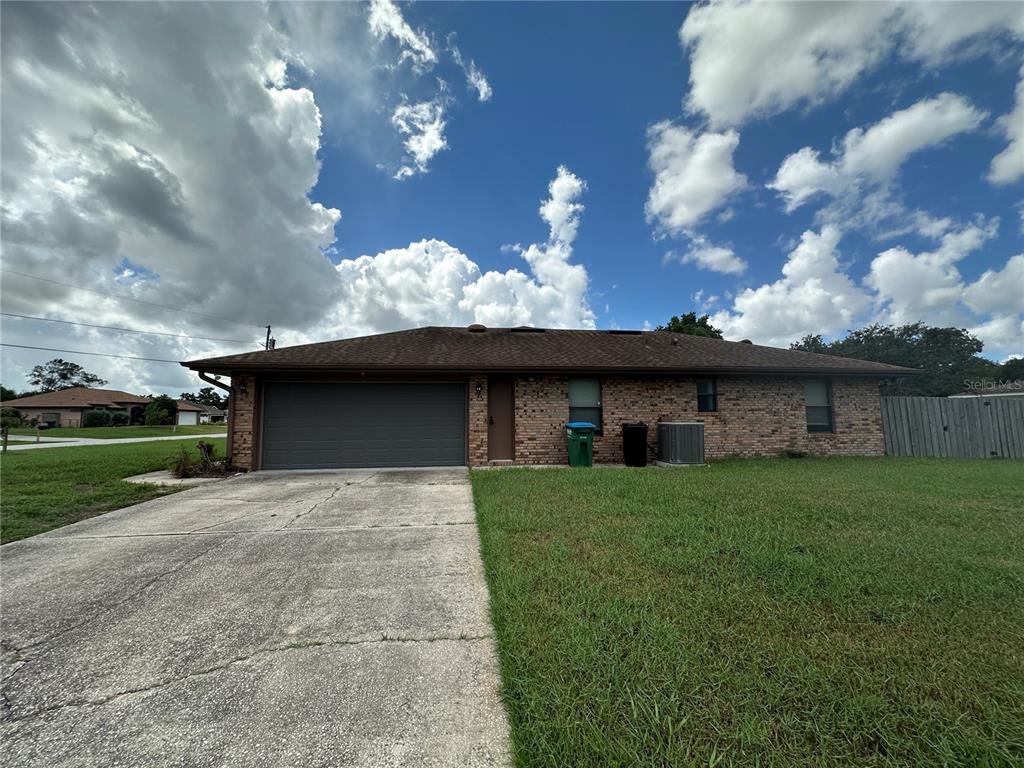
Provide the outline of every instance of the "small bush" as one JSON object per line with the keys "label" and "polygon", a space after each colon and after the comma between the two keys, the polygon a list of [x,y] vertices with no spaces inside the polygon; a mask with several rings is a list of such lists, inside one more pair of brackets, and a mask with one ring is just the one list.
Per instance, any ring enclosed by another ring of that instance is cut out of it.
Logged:
{"label": "small bush", "polygon": [[0,411],[0,427],[10,428],[23,426],[25,423],[22,413],[16,409],[12,408],[2,408]]}
{"label": "small bush", "polygon": [[110,414],[111,417],[110,422],[111,426],[126,426],[129,424],[130,418],[129,414],[125,411],[115,411]]}
{"label": "small bush", "polygon": [[199,441],[196,446],[199,453],[198,460],[183,445],[171,460],[170,471],[175,478],[205,477],[218,477],[226,474],[225,461],[216,459],[215,452],[215,447],[211,442]]}
{"label": "small bush", "polygon": [[177,478],[189,478],[197,476],[195,459],[185,446],[181,446],[176,454],[172,457],[169,469],[172,475]]}
{"label": "small bush", "polygon": [[82,426],[87,428],[94,427],[103,427],[110,426],[112,417],[110,411],[95,409],[84,412],[82,418]]}

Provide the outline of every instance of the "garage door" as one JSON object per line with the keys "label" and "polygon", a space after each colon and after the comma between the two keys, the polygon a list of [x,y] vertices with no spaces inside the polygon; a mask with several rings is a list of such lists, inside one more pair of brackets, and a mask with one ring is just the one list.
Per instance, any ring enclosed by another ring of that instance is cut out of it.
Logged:
{"label": "garage door", "polygon": [[417,383],[331,384],[268,382],[264,389],[261,463],[263,469],[464,465],[466,461],[466,388],[464,384]]}

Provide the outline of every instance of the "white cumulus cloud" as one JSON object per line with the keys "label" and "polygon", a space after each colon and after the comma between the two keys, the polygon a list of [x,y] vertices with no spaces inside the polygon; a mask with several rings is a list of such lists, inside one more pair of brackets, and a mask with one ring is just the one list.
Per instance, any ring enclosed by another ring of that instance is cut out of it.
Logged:
{"label": "white cumulus cloud", "polygon": [[692,6],[680,30],[680,41],[690,54],[690,89],[686,102],[690,110],[707,116],[714,127],[739,125],[751,118],[773,114],[798,105],[815,105],[836,97],[858,79],[892,56],[929,66],[937,66],[957,55],[975,55],[991,48],[991,40],[1001,33],[1024,39],[1024,16],[1015,2],[934,3],[918,2],[900,4],[877,2],[846,3],[723,2]]}
{"label": "white cumulus cloud", "polygon": [[772,283],[741,291],[734,299],[732,309],[714,313],[712,323],[723,330],[728,338],[737,339],[748,338],[761,343],[784,346],[810,333],[834,334],[855,326],[853,321],[872,305],[867,293],[853,282],[839,266],[838,247],[842,234],[836,226],[826,226],[820,232],[806,231],[782,268],[783,277]]}
{"label": "white cumulus cloud", "polygon": [[1008,142],[1007,147],[992,159],[988,180],[992,183],[1003,185],[1013,183],[1024,177],[1024,67],[1022,67],[1015,95],[1015,106],[1011,112],[999,118],[998,122]]}
{"label": "white cumulus cloud", "polygon": [[425,240],[360,258],[342,260],[336,268],[342,282],[342,296],[336,311],[319,330],[320,335],[348,335],[428,324],[461,325],[478,322],[493,326],[521,325],[525,324],[548,327],[594,327],[595,316],[587,300],[588,276],[584,266],[570,262],[583,208],[579,200],[586,188],[585,183],[565,167],[559,167],[549,186],[549,196],[540,204],[539,213],[550,229],[547,241],[516,249],[530,270],[482,271],[474,261],[456,247],[441,240]]}
{"label": "white cumulus cloud", "polygon": [[707,214],[721,206],[747,185],[747,178],[733,168],[733,154],[739,143],[739,135],[734,131],[719,133],[702,133],[664,121],[648,127],[649,168],[655,177],[645,207],[648,221],[667,234],[689,234]]}
{"label": "white cumulus cloud", "polygon": [[845,193],[854,193],[867,184],[884,182],[894,177],[903,163],[914,153],[937,146],[959,134],[976,130],[986,117],[986,113],[975,108],[964,97],[950,93],[943,93],[933,98],[923,99],[907,108],[897,111],[866,129],[854,128],[846,134],[831,161],[822,161],[818,152],[806,146],[784,159],[774,179],[768,186],[784,197],[788,210],[793,210],[821,192],[835,197]]}
{"label": "white cumulus cloud", "polygon": [[391,119],[394,126],[404,138],[405,157],[403,163],[393,176],[397,179],[404,179],[419,173],[426,173],[431,159],[448,146],[444,134],[448,101],[445,88],[442,81],[440,92],[436,97],[430,100],[412,104],[408,103],[400,104],[395,110]]}
{"label": "white cumulus cloud", "polygon": [[410,60],[416,68],[422,70],[427,69],[438,62],[438,56],[427,33],[421,30],[414,30],[406,21],[397,5],[391,0],[371,0],[368,11],[368,23],[371,32],[380,40],[390,38],[396,41],[400,47],[402,60]]}
{"label": "white cumulus cloud", "polygon": [[740,275],[748,268],[746,262],[735,254],[731,248],[711,245],[700,240],[688,251],[680,256],[679,260],[683,263],[691,263],[702,269],[719,273]]}

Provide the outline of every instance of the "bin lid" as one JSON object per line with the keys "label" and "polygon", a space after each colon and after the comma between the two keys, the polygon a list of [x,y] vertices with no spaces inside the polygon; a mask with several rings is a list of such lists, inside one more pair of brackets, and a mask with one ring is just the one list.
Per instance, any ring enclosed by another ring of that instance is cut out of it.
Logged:
{"label": "bin lid", "polygon": [[565,427],[570,428],[579,429],[586,428],[594,429],[597,427],[593,423],[585,421],[576,421],[572,422],[568,422]]}

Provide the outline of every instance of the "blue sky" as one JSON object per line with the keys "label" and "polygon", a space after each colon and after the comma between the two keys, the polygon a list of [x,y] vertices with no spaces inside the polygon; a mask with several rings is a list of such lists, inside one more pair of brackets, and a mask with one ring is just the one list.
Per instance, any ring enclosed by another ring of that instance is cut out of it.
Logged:
{"label": "blue sky", "polygon": [[[431,324],[485,323],[644,328],[691,309],[709,313],[728,337],[784,346],[810,332],[834,337],[871,322],[922,322],[971,328],[995,360],[1024,353],[1024,102],[1024,17],[1013,3],[719,3],[375,3],[368,4],[50,5],[3,4],[4,303],[9,312],[191,335],[181,341],[5,318],[3,336],[10,343],[152,358],[155,362],[73,357],[123,389],[178,392],[196,384],[171,364],[155,363],[242,350],[203,337],[258,338],[270,322],[281,345]],[[52,355],[4,347],[5,383]],[[12,274],[12,270],[111,294],[107,297]]]}

